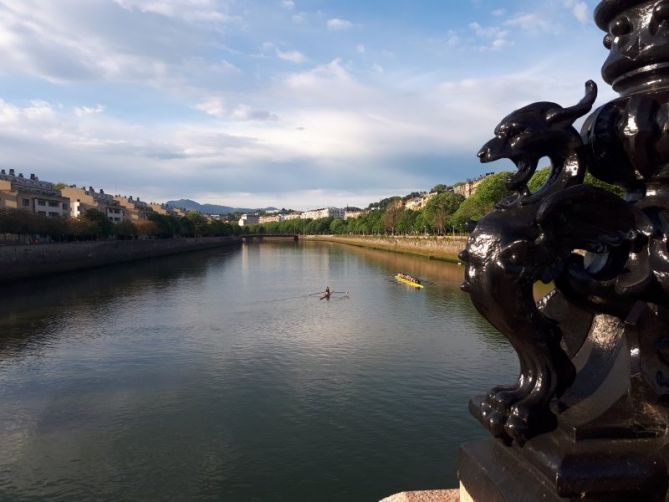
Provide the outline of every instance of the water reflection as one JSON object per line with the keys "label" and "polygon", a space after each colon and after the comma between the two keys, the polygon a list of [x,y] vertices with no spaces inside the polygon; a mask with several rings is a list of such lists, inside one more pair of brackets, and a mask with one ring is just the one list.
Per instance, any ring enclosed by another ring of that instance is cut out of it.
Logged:
{"label": "water reflection", "polygon": [[[508,345],[473,310],[467,297],[457,289],[463,271],[458,266],[383,252],[317,243],[265,242],[227,251],[211,251],[67,275],[13,286],[0,305],[0,442],[0,499],[46,498],[56,500],[82,499],[117,500],[188,498],[223,500],[375,500],[395,491],[456,485],[455,460],[459,442],[485,435],[467,413],[467,400],[474,394],[515,377],[517,362]],[[391,279],[399,270],[421,276],[427,284],[419,293]],[[351,292],[347,300],[324,302],[309,294],[326,287]]]}

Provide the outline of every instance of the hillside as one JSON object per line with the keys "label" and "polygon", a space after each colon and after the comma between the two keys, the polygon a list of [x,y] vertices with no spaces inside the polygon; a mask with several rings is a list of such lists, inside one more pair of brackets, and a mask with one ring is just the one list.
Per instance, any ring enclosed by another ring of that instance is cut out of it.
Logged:
{"label": "hillside", "polygon": [[178,208],[188,211],[195,211],[207,214],[218,214],[220,215],[234,213],[251,213],[257,211],[272,211],[277,209],[272,207],[258,209],[248,208],[241,208],[210,204],[201,204],[195,201],[188,199],[178,199],[180,200],[168,201],[166,203],[169,207]]}

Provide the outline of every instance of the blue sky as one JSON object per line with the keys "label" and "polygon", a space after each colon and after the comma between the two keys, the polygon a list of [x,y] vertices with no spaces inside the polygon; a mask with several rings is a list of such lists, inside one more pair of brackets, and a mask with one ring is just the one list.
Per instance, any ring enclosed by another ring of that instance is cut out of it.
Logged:
{"label": "blue sky", "polygon": [[574,0],[424,0],[321,1],[317,0],[0,0],[0,164],[48,180],[82,184],[156,201],[179,198],[246,207],[277,206],[304,209],[327,205],[365,205],[381,198],[477,176],[486,170],[510,168],[510,164],[479,165],[475,155],[502,116],[531,101],[550,100],[567,106],[581,99],[584,81],[592,77],[600,83],[600,104],[614,95],[598,76],[606,53],[591,14],[597,2]]}

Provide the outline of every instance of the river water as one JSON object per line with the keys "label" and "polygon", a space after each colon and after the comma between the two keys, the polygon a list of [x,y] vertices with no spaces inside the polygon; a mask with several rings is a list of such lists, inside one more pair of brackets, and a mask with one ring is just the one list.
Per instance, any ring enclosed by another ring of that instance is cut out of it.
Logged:
{"label": "river water", "polygon": [[[468,399],[498,383],[513,382],[517,372],[517,359],[505,340],[476,314],[467,296],[459,291],[463,267],[419,258],[326,243],[266,242],[233,249],[208,251],[64,275],[2,287],[0,307],[0,500],[175,500],[192,499],[238,501],[373,501],[397,491],[457,486],[456,467],[458,444],[487,435],[467,412]],[[417,291],[392,279],[397,270],[423,277],[426,289]],[[314,294],[327,286],[344,293],[322,301]]]}

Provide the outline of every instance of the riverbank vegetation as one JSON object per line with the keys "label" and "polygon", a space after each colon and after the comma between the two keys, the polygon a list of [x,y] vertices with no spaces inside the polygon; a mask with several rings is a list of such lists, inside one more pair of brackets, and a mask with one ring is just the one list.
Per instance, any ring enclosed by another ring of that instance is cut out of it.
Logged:
{"label": "riverbank vegetation", "polygon": [[243,231],[238,225],[214,220],[209,221],[200,214],[192,213],[182,217],[173,215],[150,214],[149,220],[136,222],[125,221],[117,224],[112,223],[100,210],[90,209],[79,218],[54,218],[37,215],[25,210],[9,209],[1,209],[0,214],[0,234],[11,241],[33,242],[39,239],[58,242],[84,240],[154,238],[205,237],[239,235]]}
{"label": "riverbank vegetation", "polygon": [[[405,208],[405,202],[418,194],[410,194],[404,197],[392,197],[370,204],[364,214],[354,219],[343,220],[332,218],[326,218],[314,220],[293,220],[253,225],[249,227],[251,233],[272,233],[318,235],[328,234],[335,235],[447,235],[466,233],[469,222],[478,220],[493,209],[498,202],[512,194],[504,185],[511,172],[499,172],[488,176],[481,182],[474,194],[467,198],[453,192],[444,191],[445,185],[437,185],[431,190],[436,193],[421,210],[413,210]],[[528,185],[531,191],[537,191],[546,181],[551,169],[545,168],[536,172]],[[622,188],[602,182],[587,174],[585,183],[600,187],[622,196]]]}

